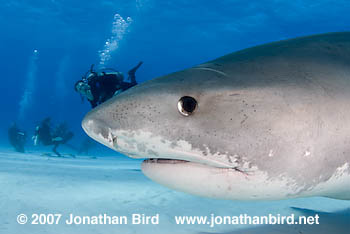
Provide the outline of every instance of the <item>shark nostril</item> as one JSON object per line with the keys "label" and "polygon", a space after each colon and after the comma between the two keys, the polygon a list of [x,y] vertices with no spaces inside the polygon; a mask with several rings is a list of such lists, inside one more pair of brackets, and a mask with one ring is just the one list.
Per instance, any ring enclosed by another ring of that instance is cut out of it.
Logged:
{"label": "shark nostril", "polygon": [[108,131],[108,136],[106,137],[109,143],[113,143],[114,141],[114,135],[112,134],[110,128]]}
{"label": "shark nostril", "polygon": [[118,144],[117,140],[117,136],[113,136],[113,146],[116,147],[117,147],[117,142]]}
{"label": "shark nostril", "polygon": [[108,135],[107,139],[109,143],[110,144],[114,147],[117,147],[117,136],[116,136],[111,132],[111,128],[110,130],[109,128]]}

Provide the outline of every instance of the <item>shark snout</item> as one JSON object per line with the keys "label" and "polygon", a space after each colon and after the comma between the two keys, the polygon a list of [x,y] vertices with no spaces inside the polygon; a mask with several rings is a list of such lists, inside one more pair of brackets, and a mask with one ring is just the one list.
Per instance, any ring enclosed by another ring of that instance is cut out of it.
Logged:
{"label": "shark snout", "polygon": [[84,118],[82,122],[82,127],[88,136],[89,136],[98,142],[107,146],[113,149],[114,143],[115,141],[116,143],[116,136],[113,135],[112,132],[111,128],[106,121],[100,118],[98,113],[94,111],[90,111]]}

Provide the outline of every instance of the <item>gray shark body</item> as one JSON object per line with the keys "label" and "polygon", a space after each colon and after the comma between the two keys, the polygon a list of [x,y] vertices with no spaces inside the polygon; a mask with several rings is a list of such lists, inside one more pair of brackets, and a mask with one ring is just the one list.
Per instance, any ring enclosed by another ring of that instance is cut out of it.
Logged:
{"label": "gray shark body", "polygon": [[[111,148],[134,158],[150,158],[142,163],[142,168],[144,174],[159,183],[174,189],[202,196],[226,199],[251,200],[266,200],[313,196],[324,196],[342,199],[350,199],[350,32],[318,35],[276,42],[239,51],[189,69],[151,80],[136,86],[115,97],[88,113],[82,124],[84,129],[90,137]],[[180,112],[180,101],[182,97],[189,97],[197,102],[188,115]]]}

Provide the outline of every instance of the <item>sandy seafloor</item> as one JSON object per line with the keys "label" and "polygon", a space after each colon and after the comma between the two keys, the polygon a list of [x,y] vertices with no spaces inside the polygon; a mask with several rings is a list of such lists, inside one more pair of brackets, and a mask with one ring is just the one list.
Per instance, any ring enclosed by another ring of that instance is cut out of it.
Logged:
{"label": "sandy seafloor", "polygon": [[[32,152],[21,154],[5,149],[0,152],[0,233],[6,234],[43,233],[82,233],[86,234],[119,233],[125,234],[132,233],[142,234],[155,233],[172,233],[176,234],[205,233],[232,233],[257,234],[293,233],[297,234],[314,233],[328,233],[341,234],[350,233],[350,201],[344,201],[325,198],[309,198],[264,202],[248,202],[230,201],[202,198],[171,190],[155,183],[144,176],[140,169],[141,160],[134,160],[124,157],[103,157],[79,156],[75,158],[60,158],[43,156],[40,152]],[[218,225],[211,229],[208,225],[175,225],[174,215],[212,215],[227,215],[232,216],[241,214],[256,215],[280,214],[285,215],[320,215],[320,225]],[[17,215],[23,213],[29,216],[33,213],[61,213],[65,219],[71,213],[78,215],[93,215],[104,214],[120,216],[129,216],[134,213],[153,215],[159,213],[161,222],[157,225],[134,225],[130,224],[116,225],[67,225],[62,221],[57,225],[35,225],[29,224],[21,225],[16,222]]]}

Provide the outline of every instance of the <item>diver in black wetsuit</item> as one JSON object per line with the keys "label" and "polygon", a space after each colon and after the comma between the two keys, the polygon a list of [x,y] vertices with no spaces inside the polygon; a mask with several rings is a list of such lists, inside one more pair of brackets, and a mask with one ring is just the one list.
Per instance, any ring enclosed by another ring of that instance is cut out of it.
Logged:
{"label": "diver in black wetsuit", "polygon": [[45,146],[50,145],[54,145],[53,149],[52,149],[55,154],[60,157],[61,155],[57,150],[57,149],[60,144],[65,144],[75,135],[70,131],[68,129],[67,124],[63,123],[59,124],[52,133],[51,127],[50,118],[46,118],[36,127],[35,134],[33,137],[34,143],[34,145],[37,145],[39,141],[40,142]]}
{"label": "diver in black wetsuit", "polygon": [[14,122],[8,130],[8,136],[10,143],[15,149],[18,152],[24,153],[25,152],[24,147],[26,140],[26,134],[25,132],[20,130]]}
{"label": "diver in black wetsuit", "polygon": [[48,117],[47,117],[36,127],[35,132],[35,133],[32,139],[34,140],[34,145],[37,145],[39,142],[46,146],[52,144],[51,127],[51,119]]}
{"label": "diver in black wetsuit", "polygon": [[69,131],[66,123],[60,123],[55,129],[55,130],[52,135],[52,140],[54,147],[53,146],[53,150],[58,156],[62,156],[57,152],[57,147],[61,144],[65,144],[75,135],[70,131]]}
{"label": "diver in black wetsuit", "polygon": [[93,71],[93,65],[90,71],[90,75],[82,80],[77,81],[74,88],[78,92],[84,97],[88,99],[92,107],[93,108],[109,99],[114,96],[136,85],[137,84],[135,74],[137,69],[141,66],[143,62],[139,62],[137,66],[136,66],[128,72],[128,79],[132,82],[124,82],[123,80],[124,78],[122,73],[118,72],[109,72],[103,71],[99,72]]}

